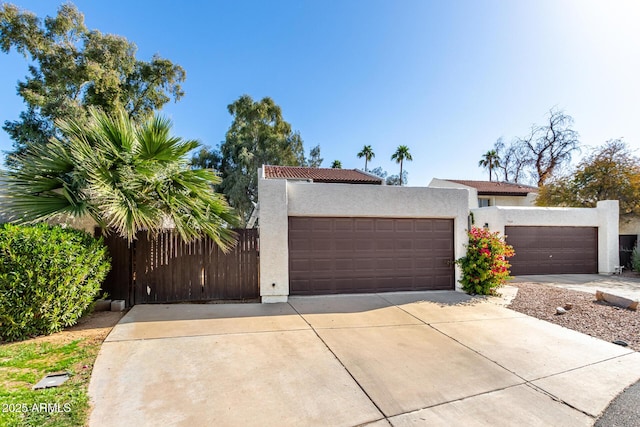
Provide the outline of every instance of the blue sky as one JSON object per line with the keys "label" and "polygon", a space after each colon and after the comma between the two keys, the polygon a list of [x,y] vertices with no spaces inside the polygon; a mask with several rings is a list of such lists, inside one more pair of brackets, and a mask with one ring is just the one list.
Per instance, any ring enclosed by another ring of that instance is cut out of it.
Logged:
{"label": "blue sky", "polygon": [[[269,95],[282,107],[284,118],[301,134],[307,150],[319,143],[326,168],[337,158],[345,168],[363,168],[364,162],[355,155],[366,144],[372,145],[376,156],[370,167],[381,166],[392,174],[400,168],[389,158],[399,144],[409,145],[414,161],[404,164],[409,173],[409,185],[426,186],[432,178],[488,179],[488,174],[476,165],[498,137],[525,136],[532,123],[542,123],[548,110],[556,105],[574,117],[583,147],[599,145],[612,138],[623,137],[634,150],[640,146],[640,2],[608,0],[485,0],[455,1],[404,0],[284,1],[74,1],[84,15],[89,28],[124,36],[138,45],[138,58],[148,60],[155,52],[186,68],[185,98],[175,104],[167,105],[162,112],[173,120],[175,134],[213,146],[221,142],[232,120],[225,107],[244,93],[258,99]],[[27,74],[27,62],[16,54],[0,55],[0,121],[17,119],[24,106],[16,94],[16,83]],[[12,2],[41,16],[54,15],[60,2],[39,0]],[[8,150],[12,144],[4,131],[0,131],[0,150]]]}

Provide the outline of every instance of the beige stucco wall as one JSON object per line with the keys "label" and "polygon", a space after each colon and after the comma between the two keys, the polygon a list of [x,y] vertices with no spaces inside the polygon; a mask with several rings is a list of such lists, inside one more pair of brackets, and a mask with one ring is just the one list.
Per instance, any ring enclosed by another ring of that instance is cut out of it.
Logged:
{"label": "beige stucco wall", "polygon": [[432,188],[443,188],[460,189],[464,189],[468,191],[468,205],[470,209],[477,208],[479,207],[478,202],[478,194],[476,189],[472,187],[457,183],[441,179],[433,178],[427,187]]}
{"label": "beige stucco wall", "polygon": [[528,193],[527,196],[480,196],[478,197],[489,198],[491,201],[491,206],[535,206],[536,193]]}
{"label": "beige stucco wall", "polygon": [[[468,191],[459,189],[449,189],[433,188],[314,183],[273,179],[269,180],[263,179],[261,170],[259,174],[260,222],[260,288],[263,303],[287,301],[289,292],[288,257],[288,216],[349,217],[438,218],[449,218],[454,220],[454,255],[456,259],[465,255],[466,231],[468,224]],[[459,271],[456,270],[456,285],[459,289]]]}
{"label": "beige stucco wall", "polygon": [[618,241],[618,201],[600,201],[595,208],[567,208],[535,207],[504,207],[498,206],[483,208],[471,209],[477,226],[483,226],[487,224],[490,229],[504,234],[506,226],[553,226],[598,227],[598,269],[601,274],[608,274],[613,272],[615,266],[619,264]]}

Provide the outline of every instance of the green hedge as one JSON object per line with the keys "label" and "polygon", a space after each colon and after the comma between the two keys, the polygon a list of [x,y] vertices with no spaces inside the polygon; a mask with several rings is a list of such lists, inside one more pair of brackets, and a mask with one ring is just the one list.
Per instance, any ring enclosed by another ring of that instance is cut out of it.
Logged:
{"label": "green hedge", "polygon": [[0,340],[7,341],[21,340],[33,336],[52,333],[74,324],[90,305],[99,292],[101,284],[110,268],[110,262],[106,249],[101,240],[97,240],[87,233],[72,229],[42,224],[34,226],[17,226],[3,223],[0,227]]}
{"label": "green hedge", "polygon": [[631,260],[631,265],[633,270],[637,272],[640,272],[640,246],[636,246],[634,249],[632,253]]}

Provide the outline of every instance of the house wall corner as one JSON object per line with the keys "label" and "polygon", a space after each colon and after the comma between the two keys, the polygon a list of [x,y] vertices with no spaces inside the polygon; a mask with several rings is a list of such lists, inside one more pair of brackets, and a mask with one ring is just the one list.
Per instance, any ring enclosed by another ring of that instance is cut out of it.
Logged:
{"label": "house wall corner", "polygon": [[598,269],[600,274],[610,274],[615,271],[615,267],[619,265],[619,202],[616,200],[607,200],[605,201],[599,201],[596,208],[598,212],[598,238],[599,242],[598,255]]}
{"label": "house wall corner", "polygon": [[262,302],[267,303],[286,302],[289,294],[288,249],[288,215],[287,180],[277,180],[259,179],[258,185],[260,208],[260,278],[259,283]]}

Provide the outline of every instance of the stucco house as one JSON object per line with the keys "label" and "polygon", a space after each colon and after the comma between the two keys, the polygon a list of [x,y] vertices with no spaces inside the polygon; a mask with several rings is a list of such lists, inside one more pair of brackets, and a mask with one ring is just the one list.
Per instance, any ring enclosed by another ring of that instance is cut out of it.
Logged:
{"label": "stucco house", "polygon": [[260,292],[263,302],[283,302],[291,295],[305,295],[422,290],[459,290],[459,272],[453,262],[465,254],[466,232],[471,223],[510,235],[507,241],[514,246],[517,254],[512,260],[514,274],[612,273],[618,262],[618,201],[601,201],[596,208],[544,208],[528,206],[500,206],[478,207],[471,204],[472,199],[477,199],[477,189],[438,186],[420,187],[402,187],[382,185],[369,179],[370,175],[358,170],[295,168],[266,165],[259,169],[260,237]]}
{"label": "stucco house", "polygon": [[464,180],[440,179],[434,177],[428,186],[435,188],[458,188],[467,189],[470,195],[469,202],[470,209],[481,207],[498,206],[535,206],[535,202],[538,192],[537,187],[514,183],[490,181]]}

